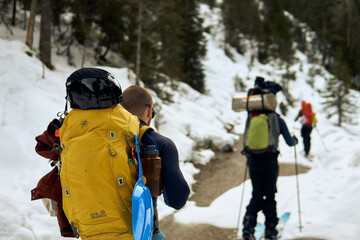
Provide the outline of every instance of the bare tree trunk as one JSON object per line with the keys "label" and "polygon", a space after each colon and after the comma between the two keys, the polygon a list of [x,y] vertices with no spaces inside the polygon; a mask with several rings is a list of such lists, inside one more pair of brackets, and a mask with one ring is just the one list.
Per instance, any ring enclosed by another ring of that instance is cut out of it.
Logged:
{"label": "bare tree trunk", "polygon": [[25,7],[24,12],[24,30],[26,30],[27,22],[27,10]]}
{"label": "bare tree trunk", "polygon": [[33,41],[33,36],[35,21],[36,12],[37,4],[37,0],[32,0],[31,4],[30,13],[28,29],[27,31],[26,44],[27,45],[32,49]]}
{"label": "bare tree trunk", "polygon": [[83,51],[81,64],[81,68],[83,68],[85,64],[86,56],[86,48],[87,44],[88,40],[87,42],[87,38],[85,35],[85,38],[83,46]]}
{"label": "bare tree trunk", "polygon": [[139,5],[138,24],[138,28],[137,45],[136,62],[136,85],[139,85],[139,79],[141,60],[141,43],[142,25],[142,0],[139,0]]}
{"label": "bare tree trunk", "polygon": [[13,0],[13,8],[12,21],[12,25],[15,26],[16,22],[16,6],[17,0]]}
{"label": "bare tree trunk", "polygon": [[42,63],[42,79],[46,78],[45,77],[45,65],[46,64]]}
{"label": "bare tree trunk", "polygon": [[322,38],[321,42],[322,48],[322,65],[325,65],[327,52],[327,46],[325,38],[326,34],[326,25],[325,12],[326,8],[327,7],[323,6],[322,19]]}
{"label": "bare tree trunk", "polygon": [[341,127],[342,121],[342,113],[343,115],[342,108],[342,97],[341,93],[342,95],[341,91],[342,87],[341,85],[338,90],[338,107],[337,105],[338,109],[338,124],[336,124],[340,127]]}
{"label": "bare tree trunk", "polygon": [[348,0],[346,0],[346,4],[347,20],[347,25],[346,23],[347,31],[346,37],[347,47],[349,47],[350,49],[351,43],[351,32],[353,20],[352,11],[352,7],[353,9],[352,3]]}
{"label": "bare tree trunk", "polygon": [[40,58],[43,63],[50,69],[54,69],[54,67],[51,62],[51,0],[45,0],[47,1],[42,1],[41,8],[41,19],[40,40],[39,47],[40,53]]}

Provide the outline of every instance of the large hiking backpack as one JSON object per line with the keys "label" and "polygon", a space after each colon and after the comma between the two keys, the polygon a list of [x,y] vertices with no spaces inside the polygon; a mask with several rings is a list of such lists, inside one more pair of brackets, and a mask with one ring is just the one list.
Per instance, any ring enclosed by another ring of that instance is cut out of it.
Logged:
{"label": "large hiking backpack", "polygon": [[67,97],[73,110],[68,113],[59,132],[61,149],[61,163],[60,178],[62,190],[62,197],[63,209],[69,221],[78,231],[83,240],[93,237],[104,239],[133,239],[132,230],[132,195],[134,187],[137,181],[138,173],[131,151],[134,147],[135,132],[139,133],[139,120],[122,107],[119,103],[121,99],[121,88],[117,81],[107,72],[101,69],[91,68],[83,68],[70,75],[66,83]]}
{"label": "large hiking backpack", "polygon": [[[57,167],[47,174],[39,180],[37,187],[31,190],[31,199],[33,200],[42,199],[45,206],[51,216],[57,215],[61,236],[66,237],[75,237],[77,232],[77,230],[71,227],[69,221],[64,213],[62,198],[62,188],[60,184],[59,172]],[[59,147],[59,137],[57,131],[62,126],[63,119],[54,119],[49,125],[44,133],[36,137],[36,143],[35,151],[40,155],[50,160],[52,166],[59,165],[60,154]],[[145,131],[154,131],[151,127],[145,125],[143,126],[140,125],[139,136],[140,140]],[[129,157],[128,161],[132,161]],[[158,220],[157,216],[154,220]]]}
{"label": "large hiking backpack", "polygon": [[304,101],[302,103],[302,107],[301,112],[302,110],[302,115],[305,117],[303,121],[302,122],[303,125],[311,125],[315,122],[313,121],[317,118],[315,118],[315,114],[312,110],[312,104]]}
{"label": "large hiking backpack", "polygon": [[[257,108],[251,108],[251,104],[247,103],[248,117],[246,121],[245,127],[243,144],[245,153],[254,153],[256,154],[268,152],[276,152],[278,147],[278,140],[280,133],[280,129],[278,119],[278,115],[275,113],[273,108],[267,108],[264,106],[272,106],[277,103],[262,104],[263,107],[261,109]],[[258,88],[254,88],[253,91],[249,91],[249,95],[254,94],[260,95],[269,94],[268,90]]]}
{"label": "large hiking backpack", "polygon": [[130,150],[129,145],[139,129],[139,122],[136,117],[127,112],[120,104],[113,108],[90,110],[73,109],[65,119],[63,125],[60,129],[60,141],[62,149],[61,156],[61,166],[60,177],[62,189],[62,199],[64,211],[69,220],[78,230],[83,239],[95,235],[107,233],[131,233],[132,225],[131,197],[138,175],[136,167],[129,157]]}

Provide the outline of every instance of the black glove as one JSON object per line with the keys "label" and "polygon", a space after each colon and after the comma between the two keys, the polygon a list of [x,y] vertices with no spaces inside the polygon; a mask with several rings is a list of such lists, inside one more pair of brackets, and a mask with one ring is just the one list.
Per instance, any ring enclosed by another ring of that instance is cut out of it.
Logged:
{"label": "black glove", "polygon": [[293,136],[293,138],[295,142],[295,144],[293,145],[297,145],[298,144],[298,140],[296,136]]}

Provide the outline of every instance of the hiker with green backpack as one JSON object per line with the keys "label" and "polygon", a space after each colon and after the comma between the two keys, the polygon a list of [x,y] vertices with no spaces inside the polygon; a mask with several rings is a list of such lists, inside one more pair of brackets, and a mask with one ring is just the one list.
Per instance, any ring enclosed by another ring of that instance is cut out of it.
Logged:
{"label": "hiker with green backpack", "polygon": [[[152,146],[156,149],[161,160],[161,173],[160,182],[156,182],[156,186],[151,186],[155,184],[148,184],[149,180],[155,183],[152,176],[148,176],[146,185],[149,186],[151,192],[152,192],[154,208],[154,223],[152,240],[163,240],[166,238],[159,228],[159,222],[157,208],[157,198],[162,193],[166,204],[170,207],[178,210],[184,206],[190,193],[190,190],[188,185],[184,178],[179,166],[178,153],[177,149],[172,140],[156,132],[149,126],[155,114],[153,107],[153,101],[151,95],[145,88],[135,85],[134,85],[127,88],[123,93],[121,104],[128,111],[139,118],[140,122],[140,127],[141,147],[145,150],[141,152],[142,158]],[[144,170],[147,164],[142,161]],[[154,169],[150,165],[149,168]]]}
{"label": "hiker with green backpack", "polygon": [[254,88],[249,89],[245,104],[248,115],[245,128],[244,137],[244,148],[242,152],[246,157],[253,189],[252,196],[243,220],[243,240],[254,240],[255,227],[257,223],[257,215],[259,211],[263,211],[265,218],[265,239],[272,240],[277,238],[277,232],[276,228],[278,221],[275,198],[276,188],[276,184],[279,168],[277,159],[279,154],[278,145],[279,135],[282,134],[288,146],[294,146],[299,142],[295,136],[291,136],[285,122],[275,111],[276,105],[276,93],[282,89],[280,85],[274,82],[266,81],[261,77],[256,77]]}

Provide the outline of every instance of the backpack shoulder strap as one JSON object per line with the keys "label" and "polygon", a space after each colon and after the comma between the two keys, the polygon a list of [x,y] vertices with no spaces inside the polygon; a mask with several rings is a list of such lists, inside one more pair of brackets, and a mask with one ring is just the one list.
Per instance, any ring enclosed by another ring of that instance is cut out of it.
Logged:
{"label": "backpack shoulder strap", "polygon": [[145,133],[146,132],[150,129],[151,130],[153,130],[151,127],[146,125],[142,123],[140,123],[139,136],[139,138],[140,140]]}

